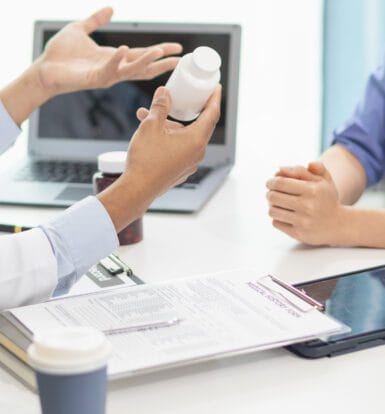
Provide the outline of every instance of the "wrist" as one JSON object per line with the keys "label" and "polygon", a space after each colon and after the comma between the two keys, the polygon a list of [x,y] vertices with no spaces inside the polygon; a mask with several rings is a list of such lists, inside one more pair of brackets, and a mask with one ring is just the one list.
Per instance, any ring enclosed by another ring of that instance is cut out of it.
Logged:
{"label": "wrist", "polygon": [[359,234],[357,234],[354,216],[355,216],[355,208],[353,207],[340,204],[338,207],[336,215],[336,222],[334,228],[335,233],[334,237],[335,243],[331,243],[337,246],[343,246],[348,247],[357,245],[357,241]]}
{"label": "wrist", "polygon": [[35,110],[51,98],[53,95],[50,91],[44,84],[41,77],[41,58],[38,58],[21,76],[24,86],[32,98],[31,100]]}
{"label": "wrist", "polygon": [[20,126],[24,120],[28,118],[32,112],[47,101],[50,97],[49,93],[44,87],[40,80],[39,69],[40,62],[37,60],[24,72],[16,79],[0,91],[0,98],[8,112],[16,124]]}
{"label": "wrist", "polygon": [[96,195],[107,211],[112,221],[117,232],[119,232],[132,222],[143,215],[153,200],[145,190],[145,185],[141,185],[140,181],[125,173],[111,185],[102,192]]}

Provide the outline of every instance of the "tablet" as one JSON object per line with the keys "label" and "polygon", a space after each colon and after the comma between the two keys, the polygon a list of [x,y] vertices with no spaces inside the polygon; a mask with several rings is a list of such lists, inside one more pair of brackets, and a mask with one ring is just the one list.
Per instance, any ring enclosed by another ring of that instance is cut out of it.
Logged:
{"label": "tablet", "polygon": [[303,289],[309,296],[323,304],[325,308],[324,312],[348,326],[350,331],[327,338],[314,340],[290,346],[289,350],[303,357],[314,358],[339,355],[379,345],[385,344],[385,266],[381,266],[315,280],[295,285],[298,289]]}

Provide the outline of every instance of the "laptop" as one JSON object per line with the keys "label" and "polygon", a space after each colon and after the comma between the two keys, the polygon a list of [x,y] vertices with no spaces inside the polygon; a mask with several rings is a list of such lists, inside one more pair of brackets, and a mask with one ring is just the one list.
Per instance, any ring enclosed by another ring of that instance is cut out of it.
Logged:
{"label": "laptop", "polygon": [[[166,83],[170,73],[149,81],[122,82],[108,89],[88,90],[58,96],[50,100],[34,113],[30,119],[28,135],[28,156],[0,178],[0,203],[30,205],[66,207],[93,193],[92,176],[97,169],[96,161],[99,154],[107,151],[126,150],[129,140],[139,124],[135,114],[140,106],[149,107],[153,93],[157,87]],[[201,208],[224,181],[235,161],[235,149],[241,31],[240,25],[226,24],[137,23],[112,23],[92,34],[93,39],[100,45],[115,46],[126,44],[132,47],[143,47],[162,42],[176,41],[183,45],[186,54],[203,45],[213,47],[222,56],[221,79],[223,90],[221,118],[209,144],[206,155],[198,169],[184,184],[173,188],[155,200],[149,209],[153,211],[178,212],[195,212]],[[56,21],[40,21],[35,23],[33,55],[34,59],[41,54],[47,41],[67,23]]]}

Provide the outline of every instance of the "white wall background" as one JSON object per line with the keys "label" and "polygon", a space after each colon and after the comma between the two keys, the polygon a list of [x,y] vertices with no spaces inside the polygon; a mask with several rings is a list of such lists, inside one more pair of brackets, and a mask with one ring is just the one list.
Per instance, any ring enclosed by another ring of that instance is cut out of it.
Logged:
{"label": "white wall background", "polygon": [[63,1],[47,0],[14,0],[8,2],[2,13],[2,23],[0,27],[0,40],[2,56],[0,68],[0,85],[4,85],[29,64],[32,53],[32,35],[33,21],[37,19],[81,19],[101,6],[110,5],[114,7],[116,20],[222,22],[240,23],[243,27],[243,36],[238,137],[238,166],[244,157],[253,157],[256,162],[270,162],[273,170],[282,164],[303,163],[317,156],[319,147],[321,51],[322,0],[242,0],[227,2],[223,0],[147,0],[143,1],[105,0],[67,0]]}

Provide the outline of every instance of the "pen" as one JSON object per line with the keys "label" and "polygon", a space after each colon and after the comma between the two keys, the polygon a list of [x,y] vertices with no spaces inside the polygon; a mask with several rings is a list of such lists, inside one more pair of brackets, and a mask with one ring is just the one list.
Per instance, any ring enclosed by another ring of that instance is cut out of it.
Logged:
{"label": "pen", "polygon": [[21,226],[17,225],[5,224],[0,224],[0,232],[14,233],[18,233],[24,231],[32,229],[32,227]]}
{"label": "pen", "polygon": [[163,321],[158,321],[146,324],[134,325],[116,328],[106,330],[102,330],[102,332],[106,335],[111,335],[125,333],[143,331],[141,330],[146,330],[173,326],[181,322],[181,319],[177,318],[174,318],[169,320]]}

